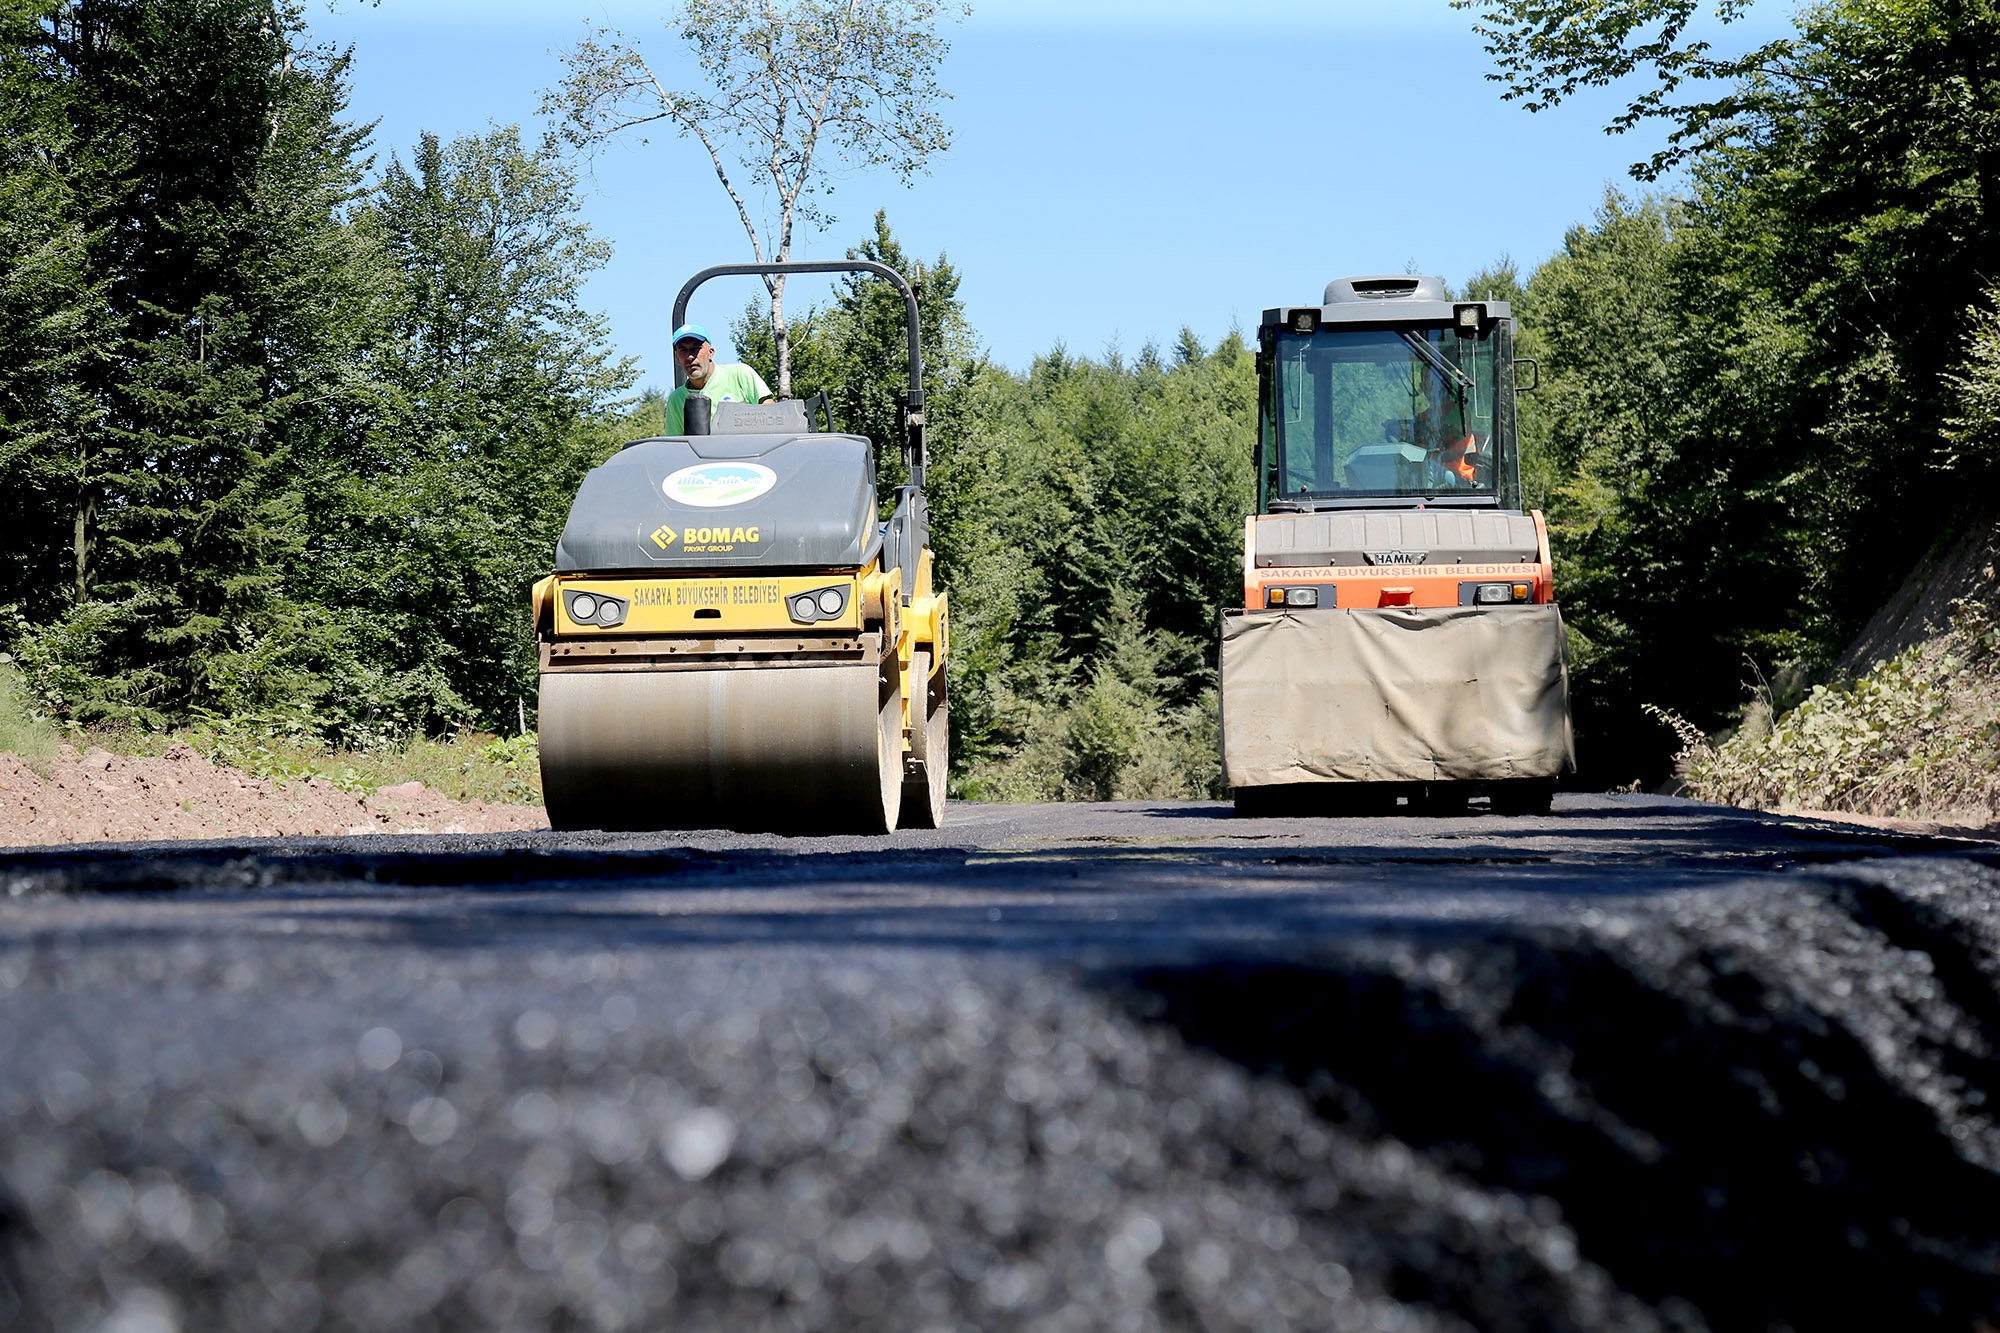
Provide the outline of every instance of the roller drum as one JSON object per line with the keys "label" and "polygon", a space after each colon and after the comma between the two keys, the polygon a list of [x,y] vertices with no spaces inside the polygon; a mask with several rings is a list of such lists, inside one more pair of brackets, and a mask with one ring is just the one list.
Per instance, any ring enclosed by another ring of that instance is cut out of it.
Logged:
{"label": "roller drum", "polygon": [[933,653],[919,648],[914,654],[909,679],[910,751],[905,761],[900,820],[901,828],[934,829],[943,827],[949,759],[949,721],[946,672],[932,673]]}
{"label": "roller drum", "polygon": [[902,782],[900,685],[892,662],[645,671],[547,672],[540,679],[540,754],[546,807],[554,829],[643,830],[725,828],[750,831],[878,833],[896,826]]}

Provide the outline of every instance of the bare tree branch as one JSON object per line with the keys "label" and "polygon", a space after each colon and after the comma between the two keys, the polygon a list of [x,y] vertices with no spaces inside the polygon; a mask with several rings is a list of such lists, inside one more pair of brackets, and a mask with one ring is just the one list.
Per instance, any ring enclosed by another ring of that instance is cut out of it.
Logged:
{"label": "bare tree branch", "polygon": [[[963,6],[938,0],[679,0],[668,21],[701,71],[705,92],[674,91],[656,77],[637,45],[615,29],[597,29],[565,57],[568,77],[543,96],[542,112],[559,118],[562,136],[573,152],[590,153],[620,134],[661,121],[701,143],[749,238],[755,259],[788,260],[800,221],[822,230],[836,219],[821,203],[833,189],[828,154],[850,169],[891,168],[906,186],[951,139],[937,105],[948,97],[935,80],[948,45],[938,33],[941,21],[963,17]],[[732,175],[729,161],[768,183],[777,204],[777,220],[769,232],[760,232]],[[780,394],[790,394],[791,342],[784,320],[782,278],[766,278],[778,351]]]}

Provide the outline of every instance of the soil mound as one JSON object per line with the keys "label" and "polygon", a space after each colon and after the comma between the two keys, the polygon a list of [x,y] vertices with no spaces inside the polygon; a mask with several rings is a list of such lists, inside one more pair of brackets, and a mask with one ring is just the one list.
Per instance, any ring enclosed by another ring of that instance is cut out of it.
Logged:
{"label": "soil mound", "polygon": [[142,840],[399,833],[475,833],[547,828],[547,819],[541,807],[452,800],[416,781],[384,788],[365,796],[316,777],[284,784],[216,766],[190,746],[179,742],[157,757],[122,756],[93,747],[81,753],[65,745],[49,763],[46,779],[15,754],[0,752],[0,847]]}

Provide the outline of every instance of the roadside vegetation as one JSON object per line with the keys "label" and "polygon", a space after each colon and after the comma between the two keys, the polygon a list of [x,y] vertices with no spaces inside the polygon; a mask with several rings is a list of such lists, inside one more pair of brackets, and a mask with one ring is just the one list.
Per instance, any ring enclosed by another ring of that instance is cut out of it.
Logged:
{"label": "roadside vegetation", "polygon": [[1703,799],[1761,809],[1810,809],[1917,818],[1974,827],[2000,823],[2000,621],[1993,606],[1960,603],[1948,629],[1864,673],[1857,680],[1814,685],[1790,708],[1768,686],[1758,692],[1737,728],[1714,743],[1683,725],[1682,773],[1689,793]]}
{"label": "roadside vegetation", "polygon": [[291,719],[267,716],[205,717],[165,730],[148,730],[120,721],[87,726],[53,724],[36,709],[11,667],[0,663],[0,751],[14,753],[46,780],[64,749],[80,753],[95,748],[122,755],[155,757],[183,744],[213,763],[283,785],[309,778],[323,779],[344,790],[363,794],[416,781],[452,799],[539,806],[541,790],[536,739],[532,734],[507,737],[466,731],[440,737],[409,735],[355,747],[337,746]]}
{"label": "roadside vegetation", "polygon": [[[576,167],[558,143],[504,128],[457,141],[375,146],[348,104],[346,61],[314,46],[303,10],[242,0],[54,0],[0,17],[0,457],[12,484],[0,499],[0,646],[18,670],[5,687],[62,734],[133,746],[172,736],[252,771],[391,782],[435,771],[447,793],[523,792],[524,742],[476,739],[533,732],[536,672],[526,601],[584,470],[661,423],[661,393],[642,389],[577,293],[609,249],[578,220]],[[1737,61],[1645,41],[1694,0],[1636,0],[1599,24],[1583,0],[1484,0],[1470,6],[1510,91],[1547,115],[1581,85],[1652,72],[1678,92],[1635,100],[1629,120],[1670,117],[1675,144],[1528,270],[1503,258],[1455,287],[1513,302],[1542,390],[1522,399],[1527,494],[1551,519],[1586,783],[1652,785],[1670,776],[1676,745],[1650,709],[1720,738],[1694,768],[1697,790],[1751,803],[1812,799],[1910,811],[1977,794],[1939,766],[1975,764],[1976,707],[1996,668],[1969,626],[1855,683],[1831,675],[1848,641],[1923,553],[1972,522],[2000,476],[2000,299],[1988,292],[2000,243],[2000,14],[1947,0],[1831,0],[1802,9],[1792,32]],[[985,358],[947,255],[919,261],[880,215],[822,233],[915,279],[923,307],[935,543],[953,611],[954,791],[1001,799],[1156,798],[1216,794],[1215,614],[1237,594],[1242,516],[1250,505],[1256,356],[1243,333],[1129,349],[1052,347],[1018,371]],[[852,279],[815,309],[748,308],[732,341],[768,380],[831,396],[836,424],[886,443],[897,438],[900,307],[878,283]],[[1303,294],[1245,292],[1254,306]],[[885,494],[901,466],[884,448]]]}
{"label": "roadside vegetation", "polygon": [[51,761],[58,752],[62,741],[60,731],[37,711],[17,669],[10,663],[0,664],[0,752],[12,753],[27,762],[34,771],[44,777],[48,776]]}
{"label": "roadside vegetation", "polygon": [[[1692,795],[1757,808],[1809,808],[1928,819],[1974,827],[2000,824],[2000,572],[1991,561],[1990,517],[1971,532],[1975,589],[1949,606],[1928,609],[1935,633],[1854,676],[1835,674],[1814,685],[1795,664],[1758,686],[1735,725],[1711,741],[1684,723],[1680,771]],[[1957,397],[1942,433],[1952,472],[1973,472],[2000,442],[2000,289],[1966,313],[1971,332],[1963,371],[1949,377]]]}

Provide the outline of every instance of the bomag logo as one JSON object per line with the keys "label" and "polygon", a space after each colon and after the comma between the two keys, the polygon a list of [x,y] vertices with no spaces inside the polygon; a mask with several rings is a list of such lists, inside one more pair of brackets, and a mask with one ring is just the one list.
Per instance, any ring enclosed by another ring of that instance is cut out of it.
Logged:
{"label": "bomag logo", "polygon": [[742,545],[757,546],[763,541],[761,526],[736,526],[690,527],[678,532],[672,527],[664,525],[648,534],[649,539],[663,552],[696,553],[724,553],[733,551]]}
{"label": "bomag logo", "polygon": [[709,545],[719,543],[757,543],[761,541],[761,531],[758,526],[745,527],[702,527],[686,529],[682,535],[683,546]]}
{"label": "bomag logo", "polygon": [[1429,555],[1428,551],[1382,550],[1384,551],[1366,551],[1362,553],[1371,565],[1420,565],[1425,563]]}
{"label": "bomag logo", "polygon": [[667,477],[662,484],[663,492],[669,500],[691,507],[725,507],[745,503],[766,494],[775,484],[777,477],[773,470],[760,464],[748,463],[706,463],[681,469]]}

